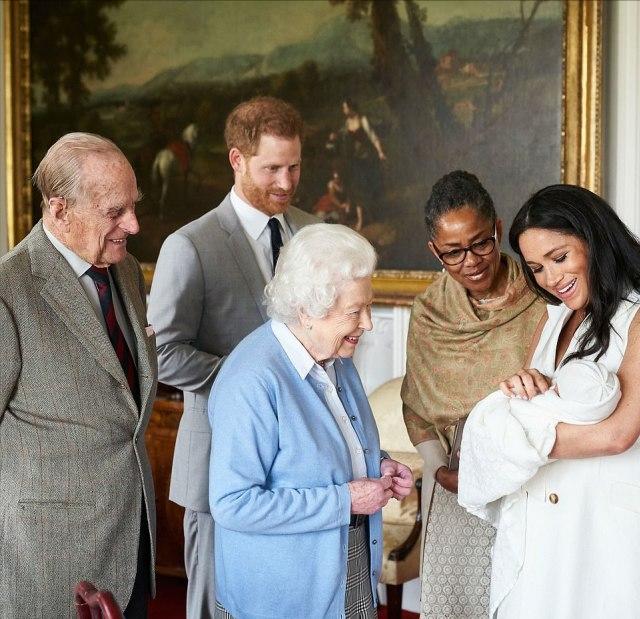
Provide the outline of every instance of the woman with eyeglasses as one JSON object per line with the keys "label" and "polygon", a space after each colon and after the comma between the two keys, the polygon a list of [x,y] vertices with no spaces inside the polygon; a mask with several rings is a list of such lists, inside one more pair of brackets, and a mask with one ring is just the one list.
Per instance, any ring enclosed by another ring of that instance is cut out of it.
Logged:
{"label": "woman with eyeglasses", "polygon": [[529,289],[519,263],[499,251],[502,227],[489,194],[473,174],[457,170],[446,175],[436,182],[425,207],[425,217],[429,249],[443,265],[443,275],[414,301],[407,347],[407,370],[402,389],[404,418],[410,438],[424,459],[422,506],[424,533],[422,584],[422,618],[427,619],[487,617],[489,613],[490,550],[494,529],[466,511],[457,504],[458,476],[455,463],[454,436],[461,433],[461,423],[476,403],[490,393],[501,380],[520,369],[527,356],[529,344],[545,307]]}

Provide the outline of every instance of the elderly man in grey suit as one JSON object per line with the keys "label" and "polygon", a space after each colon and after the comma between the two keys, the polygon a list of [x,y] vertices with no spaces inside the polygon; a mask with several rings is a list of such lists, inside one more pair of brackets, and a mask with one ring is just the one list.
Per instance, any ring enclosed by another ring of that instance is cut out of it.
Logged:
{"label": "elderly man in grey suit", "polygon": [[54,619],[74,617],[73,584],[85,579],[112,591],[127,618],[146,618],[148,598],[154,587],[153,567],[155,518],[153,483],[143,437],[155,397],[157,368],[154,335],[146,326],[144,281],[137,261],[127,253],[127,237],[139,230],[134,208],[139,196],[135,175],[124,155],[111,141],[96,135],[76,133],[63,136],[49,150],[35,172],[34,181],[42,195],[43,216],[26,238],[0,260],[0,492],[0,616],[4,619]]}
{"label": "elderly man in grey suit", "polygon": [[259,97],[239,104],[226,119],[225,138],[234,175],[234,186],[218,207],[169,236],[163,245],[157,262],[151,294],[149,316],[157,332],[160,380],[184,391],[184,413],[180,423],[174,456],[170,490],[170,499],[184,507],[185,565],[188,577],[187,614],[189,619],[214,617],[215,608],[214,581],[213,521],[209,510],[208,495],[209,461],[211,436],[207,413],[207,402],[212,383],[225,358],[246,335],[267,320],[262,291],[272,276],[280,247],[304,225],[316,222],[315,218],[290,205],[300,178],[302,121],[297,111],[286,102],[270,97]]}

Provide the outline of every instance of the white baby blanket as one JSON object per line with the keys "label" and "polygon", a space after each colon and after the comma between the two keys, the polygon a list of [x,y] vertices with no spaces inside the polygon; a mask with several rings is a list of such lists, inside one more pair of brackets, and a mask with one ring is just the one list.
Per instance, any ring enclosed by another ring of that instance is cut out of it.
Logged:
{"label": "white baby blanket", "polygon": [[499,391],[494,392],[478,403],[471,412],[465,425],[461,448],[459,474],[458,499],[460,504],[472,513],[495,524],[500,507],[496,501],[516,491],[535,474],[539,467],[548,462],[548,455],[555,441],[555,427],[557,423],[590,424],[599,422],[612,413],[621,397],[618,378],[601,364],[583,360],[573,360],[561,367],[556,374],[553,388],[529,400],[508,397]]}
{"label": "white baby blanket", "polygon": [[466,422],[462,439],[459,468],[458,503],[471,513],[489,522],[496,527],[500,521],[500,534],[495,539],[493,553],[492,590],[509,590],[521,568],[524,554],[526,511],[526,500],[521,487],[535,475],[539,467],[549,462],[548,455],[555,442],[555,426],[560,422],[579,424],[596,423],[611,415],[621,396],[618,378],[601,364],[583,360],[567,362],[556,374],[553,388],[529,401],[505,396],[501,391],[493,392],[474,407]]}

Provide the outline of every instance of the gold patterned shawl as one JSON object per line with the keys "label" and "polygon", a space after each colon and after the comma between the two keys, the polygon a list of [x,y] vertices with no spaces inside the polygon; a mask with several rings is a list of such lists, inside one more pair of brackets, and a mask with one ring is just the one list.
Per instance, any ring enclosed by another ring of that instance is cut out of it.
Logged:
{"label": "gold patterned shawl", "polygon": [[508,255],[502,255],[503,264],[507,269],[507,287],[503,296],[482,304],[472,302],[465,288],[446,273],[415,299],[412,311],[407,346],[407,369],[401,392],[405,422],[411,440],[415,444],[438,436],[448,454],[455,422],[468,414],[477,402],[496,389],[500,381],[519,370],[523,366],[531,338],[546,305],[527,287],[520,265]]}

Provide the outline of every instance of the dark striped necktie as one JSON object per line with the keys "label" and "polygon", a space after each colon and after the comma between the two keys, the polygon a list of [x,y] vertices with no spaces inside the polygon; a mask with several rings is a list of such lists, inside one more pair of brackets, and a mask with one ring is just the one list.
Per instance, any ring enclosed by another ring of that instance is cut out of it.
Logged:
{"label": "dark striped necktie", "polygon": [[109,338],[117,355],[134,398],[139,406],[139,386],[137,369],[123,333],[117,321],[110,282],[107,268],[92,266],[86,272],[93,280],[97,291]]}

